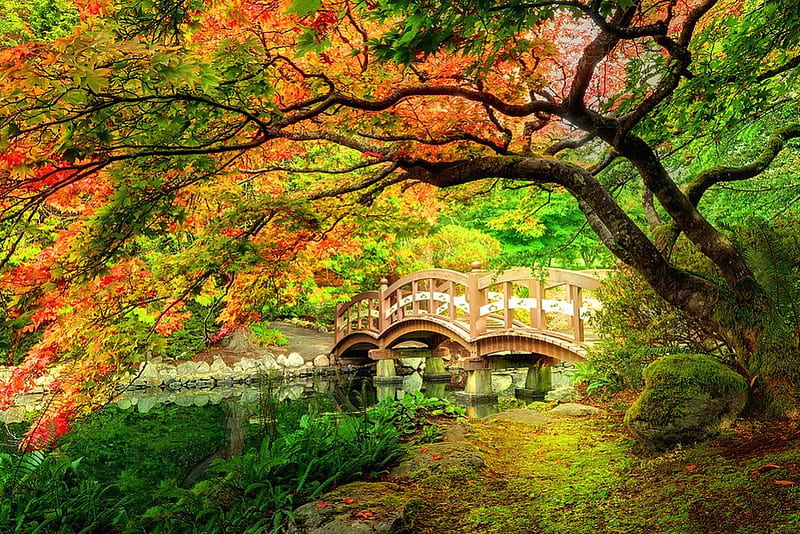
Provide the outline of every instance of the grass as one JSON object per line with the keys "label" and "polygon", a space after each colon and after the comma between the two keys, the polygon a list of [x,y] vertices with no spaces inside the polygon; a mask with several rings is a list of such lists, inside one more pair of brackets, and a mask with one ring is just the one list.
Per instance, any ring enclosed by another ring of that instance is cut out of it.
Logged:
{"label": "grass", "polygon": [[623,430],[619,416],[604,416],[587,419],[560,419],[542,426],[503,420],[475,421],[467,439],[483,450],[489,468],[478,476],[440,476],[417,483],[412,489],[426,503],[415,515],[415,533],[434,534],[464,532],[474,534],[587,534],[608,533],[721,534],[792,533],[800,531],[800,437],[796,429],[782,424],[767,427],[744,422],[722,439],[657,455],[646,455]]}

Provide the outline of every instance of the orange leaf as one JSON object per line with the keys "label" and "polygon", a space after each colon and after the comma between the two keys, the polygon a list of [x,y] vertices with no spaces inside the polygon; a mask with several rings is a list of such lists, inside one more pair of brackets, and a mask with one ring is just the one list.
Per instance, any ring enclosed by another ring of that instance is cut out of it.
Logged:
{"label": "orange leaf", "polygon": [[786,480],[776,480],[772,482],[775,485],[795,485],[795,483],[794,481]]}
{"label": "orange leaf", "polygon": [[346,497],[341,500],[346,504],[353,504],[355,501],[355,499]]}
{"label": "orange leaf", "polygon": [[364,519],[373,519],[377,517],[374,512],[370,511],[357,511],[359,512],[354,512],[352,515],[353,518]]}
{"label": "orange leaf", "polygon": [[699,464],[693,464],[689,465],[686,465],[684,469],[688,472],[692,472],[696,470],[699,466]]}
{"label": "orange leaf", "polygon": [[420,451],[420,453],[427,453],[428,451],[428,449],[426,448],[421,448]]}
{"label": "orange leaf", "polygon": [[440,455],[435,455],[430,458],[431,461],[437,461],[441,459],[443,457]]}
{"label": "orange leaf", "polygon": [[780,468],[781,466],[774,464],[764,464],[752,471],[752,474],[758,474]]}
{"label": "orange leaf", "polygon": [[332,506],[330,502],[326,501],[322,501],[318,503],[315,506],[321,509],[324,508]]}

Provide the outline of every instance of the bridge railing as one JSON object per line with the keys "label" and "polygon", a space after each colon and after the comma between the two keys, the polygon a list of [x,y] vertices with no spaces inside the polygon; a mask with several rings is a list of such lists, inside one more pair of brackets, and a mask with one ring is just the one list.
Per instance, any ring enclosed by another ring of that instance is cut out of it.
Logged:
{"label": "bridge railing", "polygon": [[336,343],[346,336],[355,333],[367,334],[377,338],[391,326],[403,320],[422,317],[436,321],[449,323],[464,332],[471,339],[500,330],[526,330],[539,332],[580,344],[585,342],[585,318],[589,310],[584,301],[584,290],[596,290],[601,283],[597,277],[579,272],[549,268],[543,280],[527,268],[517,268],[496,272],[487,272],[473,268],[472,272],[466,274],[444,269],[427,269],[403,277],[390,285],[383,279],[379,290],[359,294],[350,301],[336,307]]}

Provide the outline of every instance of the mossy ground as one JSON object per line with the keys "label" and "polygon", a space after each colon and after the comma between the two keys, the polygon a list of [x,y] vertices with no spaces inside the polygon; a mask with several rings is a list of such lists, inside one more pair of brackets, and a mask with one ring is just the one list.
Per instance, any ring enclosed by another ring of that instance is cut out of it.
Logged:
{"label": "mossy ground", "polygon": [[488,468],[479,474],[456,472],[437,476],[412,484],[411,488],[426,504],[415,511],[413,532],[423,534],[458,533],[491,534],[537,533],[562,534],[637,533],[707,534],[760,533],[800,533],[800,431],[786,423],[766,427],[744,422],[718,440],[657,455],[646,455],[626,433],[619,416],[598,416],[586,419],[559,419],[544,425],[501,420],[472,422],[464,438],[483,450]]}

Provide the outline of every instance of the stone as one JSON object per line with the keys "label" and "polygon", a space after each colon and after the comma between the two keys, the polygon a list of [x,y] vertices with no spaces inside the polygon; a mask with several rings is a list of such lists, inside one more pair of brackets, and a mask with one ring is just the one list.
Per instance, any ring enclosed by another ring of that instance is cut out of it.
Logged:
{"label": "stone", "polygon": [[416,480],[423,479],[438,474],[454,471],[466,471],[476,473],[485,468],[486,464],[480,449],[471,443],[463,442],[440,442],[426,444],[416,447],[412,447],[397,466],[391,470],[391,476],[399,478],[405,477]]}
{"label": "stone", "polygon": [[260,370],[265,371],[273,371],[280,368],[274,357],[268,354],[259,359],[260,365]]}
{"label": "stone", "polygon": [[555,407],[549,411],[550,414],[576,417],[589,416],[600,412],[600,409],[596,407],[577,403],[563,403]]}
{"label": "stone", "polygon": [[714,436],[731,425],[744,408],[748,400],[749,388],[744,378],[708,355],[678,354],[660,358],[647,366],[643,372],[645,386],[641,395],[626,413],[624,422],[645,449],[653,451],[666,450],[676,445],[698,442]]}
{"label": "stone", "polygon": [[[397,534],[409,531],[409,516],[412,510],[420,505],[422,501],[408,493],[404,493],[401,485],[385,482],[354,482],[342,486],[331,492],[321,496],[319,500],[308,503],[298,508],[294,512],[296,525],[287,525],[286,533],[293,534]],[[359,517],[358,512],[371,511],[370,519]]]}
{"label": "stone", "polygon": [[423,378],[418,372],[414,372],[411,374],[403,377],[402,382],[402,389],[409,393],[414,393],[420,391],[423,383]]}
{"label": "stone", "polygon": [[424,359],[422,358],[399,358],[397,361],[400,365],[416,370],[420,368]]}
{"label": "stone", "polygon": [[209,373],[211,369],[209,364],[206,362],[198,362],[197,365],[195,372],[198,374],[202,374],[204,375]]}
{"label": "stone", "polygon": [[184,362],[177,366],[176,370],[179,376],[187,377],[194,375],[197,370],[197,362]]}
{"label": "stone", "polygon": [[286,361],[285,367],[292,369],[297,369],[303,367],[305,363],[305,361],[302,355],[296,352],[292,352],[287,356]]}
{"label": "stone", "polygon": [[547,402],[570,403],[579,401],[579,395],[576,389],[572,386],[561,386],[547,393],[543,399]]}
{"label": "stone", "polygon": [[313,365],[316,367],[330,367],[330,360],[327,355],[321,354],[313,358]]}
{"label": "stone", "polygon": [[513,378],[508,374],[492,374],[492,391],[498,392],[502,392],[507,390],[513,383]]}
{"label": "stone", "polygon": [[285,354],[279,354],[276,359],[276,363],[281,367],[286,367],[287,358]]}
{"label": "stone", "polygon": [[215,356],[210,367],[209,372],[213,374],[218,375],[232,372],[231,370],[220,356]]}

